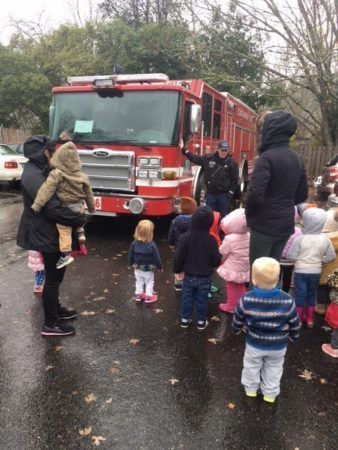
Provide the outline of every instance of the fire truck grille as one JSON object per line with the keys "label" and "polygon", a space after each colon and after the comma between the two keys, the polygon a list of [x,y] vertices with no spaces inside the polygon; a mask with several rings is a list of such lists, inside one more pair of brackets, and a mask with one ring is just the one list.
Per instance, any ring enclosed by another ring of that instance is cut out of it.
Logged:
{"label": "fire truck grille", "polygon": [[92,188],[96,190],[101,189],[115,191],[124,191],[133,192],[135,189],[135,172],[134,167],[135,153],[128,151],[122,152],[105,149],[96,149],[94,150],[79,150],[79,154],[82,166],[82,171],[88,175]]}

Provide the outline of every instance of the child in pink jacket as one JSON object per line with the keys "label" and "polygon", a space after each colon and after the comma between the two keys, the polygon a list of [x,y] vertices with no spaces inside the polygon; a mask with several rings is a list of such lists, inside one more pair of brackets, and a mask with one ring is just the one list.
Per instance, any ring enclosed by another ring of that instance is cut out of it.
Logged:
{"label": "child in pink jacket", "polygon": [[222,262],[217,271],[218,275],[226,281],[227,303],[219,303],[219,309],[223,312],[234,313],[235,307],[242,296],[246,291],[246,284],[250,279],[249,248],[250,234],[248,232],[244,208],[240,208],[233,211],[221,220],[221,228],[225,235],[223,242],[219,250],[222,256]]}

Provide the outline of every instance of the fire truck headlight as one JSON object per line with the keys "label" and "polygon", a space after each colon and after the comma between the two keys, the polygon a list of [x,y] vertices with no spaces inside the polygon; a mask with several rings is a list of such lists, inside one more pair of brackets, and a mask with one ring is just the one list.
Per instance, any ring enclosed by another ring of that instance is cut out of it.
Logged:
{"label": "fire truck headlight", "polygon": [[146,170],[141,169],[139,170],[138,170],[137,174],[138,178],[148,178],[148,171]]}
{"label": "fire truck headlight", "polygon": [[160,166],[160,159],[158,158],[150,158],[149,163],[152,166]]}
{"label": "fire truck headlight", "polygon": [[149,170],[149,178],[152,179],[160,179],[161,177],[161,172],[157,170]]}
{"label": "fire truck headlight", "polygon": [[131,213],[136,214],[141,214],[143,211],[145,207],[145,200],[141,198],[134,198],[130,200],[129,205],[129,209]]}
{"label": "fire truck headlight", "polygon": [[139,161],[139,165],[144,166],[148,165],[149,163],[149,159],[145,157],[140,157],[138,163]]}

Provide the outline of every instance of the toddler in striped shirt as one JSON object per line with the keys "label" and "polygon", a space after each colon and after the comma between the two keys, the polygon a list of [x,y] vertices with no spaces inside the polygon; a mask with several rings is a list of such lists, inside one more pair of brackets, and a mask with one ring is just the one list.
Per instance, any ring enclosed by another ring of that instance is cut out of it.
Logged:
{"label": "toddler in striped shirt", "polygon": [[265,402],[273,403],[280,392],[280,381],[282,376],[284,360],[288,340],[293,341],[299,337],[300,324],[294,302],[291,296],[277,287],[280,273],[280,265],[274,258],[262,257],[255,260],[252,267],[252,279],[253,289],[244,294],[237,305],[232,324],[233,331],[238,334],[242,331],[246,333],[246,344],[241,382],[248,397],[257,397],[257,391],[260,387]]}

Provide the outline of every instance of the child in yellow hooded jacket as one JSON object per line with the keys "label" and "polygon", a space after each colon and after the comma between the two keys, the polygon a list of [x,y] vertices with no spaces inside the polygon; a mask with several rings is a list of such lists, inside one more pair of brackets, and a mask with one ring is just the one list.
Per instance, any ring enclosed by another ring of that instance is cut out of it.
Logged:
{"label": "child in yellow hooded jacket", "polygon": [[[59,198],[63,205],[68,207],[75,211],[84,212],[86,203],[90,213],[95,213],[95,202],[89,180],[87,175],[81,171],[81,164],[77,149],[74,143],[68,141],[56,151],[51,160],[51,165],[53,168],[49,174],[47,179],[40,188],[33,204],[32,209],[37,213],[42,209],[55,193]],[[59,243],[61,255],[56,267],[59,269],[71,263],[73,259],[71,255],[72,233],[72,228],[60,224],[56,224],[59,235]],[[77,234],[80,244],[84,244],[86,239],[82,227],[75,230]]]}

